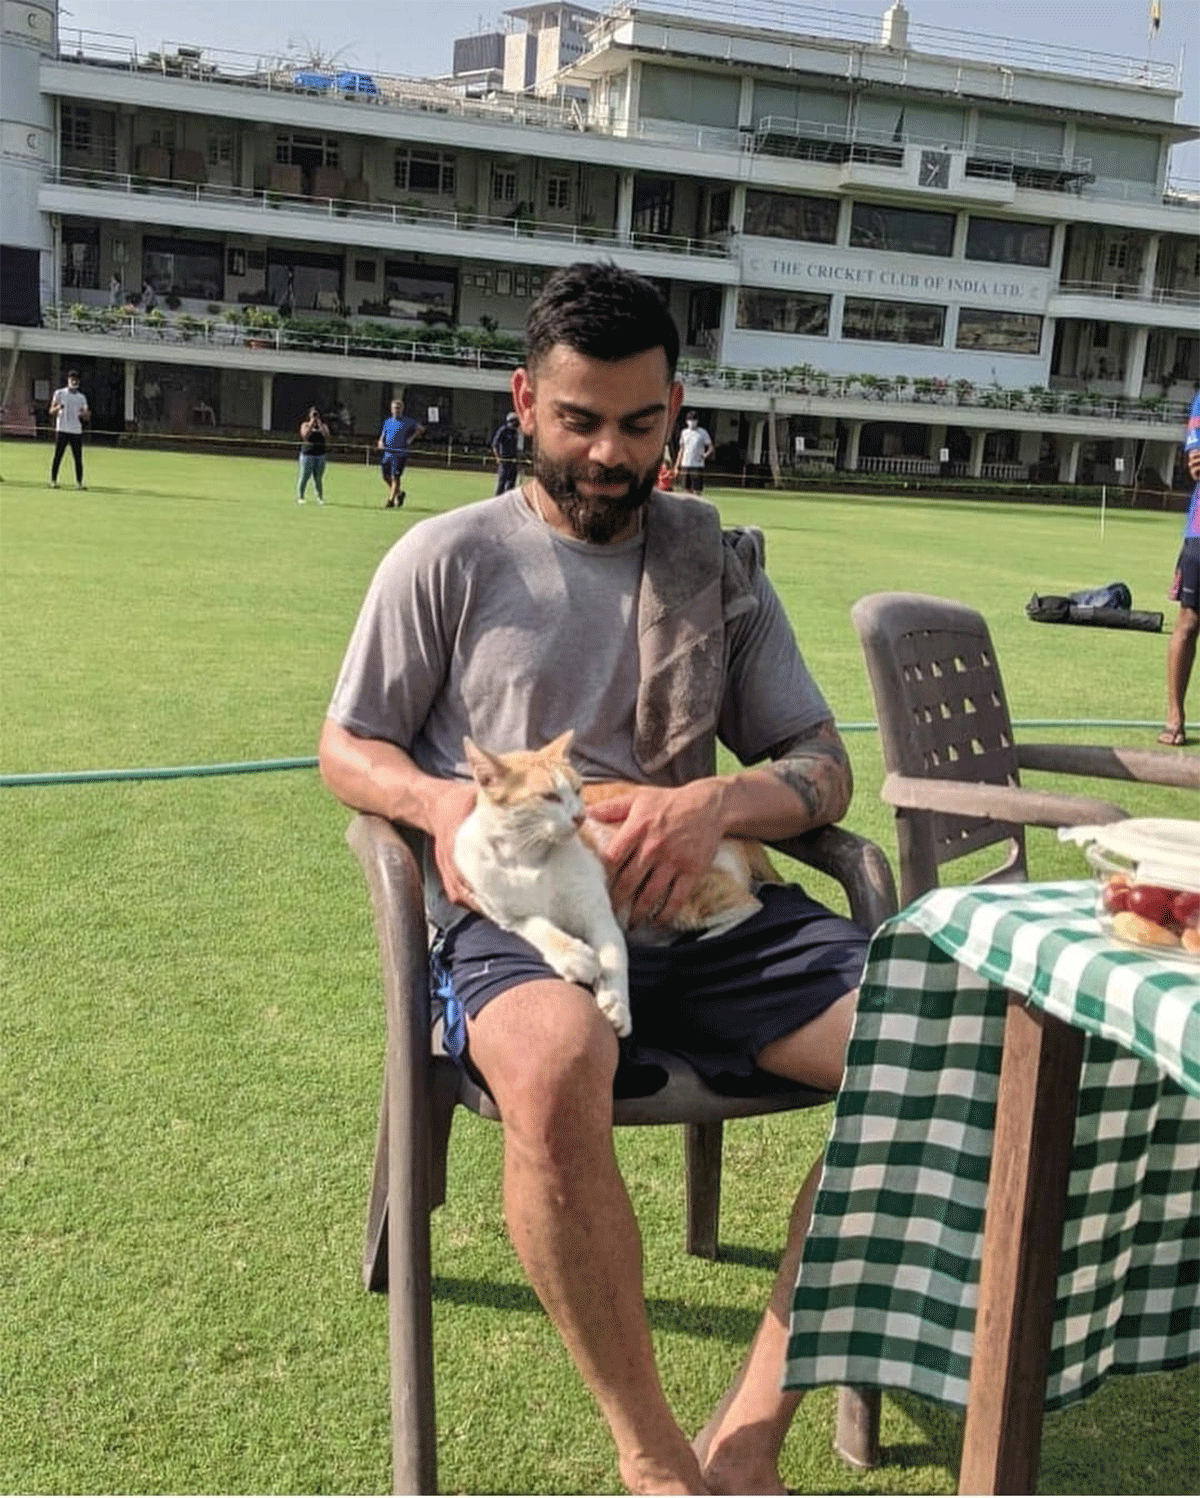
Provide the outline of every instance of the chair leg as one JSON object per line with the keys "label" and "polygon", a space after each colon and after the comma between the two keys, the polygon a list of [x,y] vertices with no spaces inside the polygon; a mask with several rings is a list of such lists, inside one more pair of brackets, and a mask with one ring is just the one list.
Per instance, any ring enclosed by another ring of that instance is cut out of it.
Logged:
{"label": "chair leg", "polygon": [[367,1217],[362,1267],[362,1277],[367,1291],[385,1294],[388,1287],[387,1206],[387,1172],[388,1168],[387,1133],[388,1086],[385,1068]]}
{"label": "chair leg", "polygon": [[394,1494],[431,1494],[437,1491],[430,1216],[428,1116],[429,1069],[427,1056],[417,1057],[405,1088],[391,1072],[388,1079],[387,1154],[387,1245]]}
{"label": "chair leg", "polygon": [[686,1249],[689,1254],[716,1261],[718,1254],[720,1187],[723,1125],[721,1121],[684,1125],[686,1192]]}
{"label": "chair leg", "polygon": [[843,1386],[838,1389],[838,1402],[834,1449],[837,1454],[850,1464],[858,1468],[875,1468],[880,1462],[879,1435],[881,1394],[878,1388]]}

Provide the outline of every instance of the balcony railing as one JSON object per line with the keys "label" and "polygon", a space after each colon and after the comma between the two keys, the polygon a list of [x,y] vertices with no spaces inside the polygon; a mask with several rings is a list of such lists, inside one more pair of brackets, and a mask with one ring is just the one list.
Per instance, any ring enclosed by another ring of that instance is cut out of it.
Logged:
{"label": "balcony railing", "polygon": [[[66,167],[48,172],[46,180],[67,187],[81,187],[129,196],[140,195],[203,206],[279,210],[313,219],[343,218],[376,228],[411,226],[484,235],[494,240],[529,241],[573,246],[600,246],[607,249],[640,250],[689,257],[730,259],[731,247],[727,240],[638,232],[625,235],[601,226],[565,224],[516,215],[494,216],[460,208],[440,209],[413,203],[370,203],[344,198],[322,198],[290,194],[271,189],[251,189],[140,176],[87,168]],[[139,217],[132,205],[117,216]]]}
{"label": "balcony railing", "polygon": [[1110,283],[1079,280],[1060,280],[1054,290],[1059,294],[1087,295],[1115,300],[1128,300],[1183,307],[1200,308],[1200,291],[1156,287],[1144,292],[1139,286],[1128,283]]}
{"label": "balcony railing", "polygon": [[[348,101],[362,107],[528,127],[542,131],[587,132],[720,157],[736,157],[760,148],[754,131],[678,124],[654,119],[620,120],[591,111],[573,99],[561,104],[522,94],[500,94],[477,99],[439,81],[373,73],[377,94],[344,94],[332,89],[317,94],[294,79],[306,69],[298,60],[265,59],[219,48],[163,42],[155,52],[140,53],[134,38],[66,27],[60,28],[58,63],[105,68],[132,74],[155,75],[306,98],[317,109]],[[1026,64],[1036,69],[1070,61],[1070,73],[1151,88],[1171,87],[1176,74],[1170,65],[1137,62],[1082,50],[1032,47]],[[1086,182],[1087,172],[1068,171],[1071,189],[1090,199],[1156,203],[1193,208],[1200,202],[1200,183],[1169,178],[1164,186],[1107,179]],[[840,148],[860,160],[892,162],[906,145],[938,144],[906,131],[890,135],[858,129]],[[930,43],[937,36],[963,49],[950,55],[973,57],[982,41],[987,61],[1002,61],[1001,52],[974,33],[926,30]],[[1020,159],[1024,153],[1012,152],[993,164],[1015,172],[1019,186],[1047,186],[1050,180]],[[814,129],[828,154],[817,159],[837,160],[838,136],[847,136],[843,127],[805,126],[805,134]],[[853,35],[855,18],[840,10],[820,12],[842,40]],[[712,16],[711,0],[681,0],[683,11]],[[779,7],[777,22],[789,30],[805,11]],[[594,35],[600,37],[605,26],[629,7],[612,7]],[[1009,38],[997,46],[1008,50],[1020,44]],[[980,155],[998,158],[1001,153],[981,150]],[[756,24],[772,24],[764,13]],[[221,112],[216,98],[212,113]]]}
{"label": "balcony railing", "polygon": [[[995,410],[997,427],[1004,427],[1007,412],[1143,423],[1180,432],[1187,418],[1190,403],[1159,396],[1127,397],[1077,389],[1007,388],[996,385],[976,386],[970,381],[825,373],[809,365],[769,368],[718,366],[699,360],[682,359],[678,371],[694,400],[705,389],[746,395],[807,397],[815,410],[833,409],[847,401],[880,403],[880,419],[952,422],[953,409]],[[438,364],[477,369],[512,369],[521,363],[524,355],[499,339],[494,347],[476,333],[451,330],[408,335],[405,330],[384,329],[378,323],[337,320],[314,325],[301,318],[280,320],[273,311],[230,309],[234,318],[163,314],[77,304],[43,309],[43,326],[59,332],[107,336],[126,344],[190,345],[195,349],[253,349]]]}

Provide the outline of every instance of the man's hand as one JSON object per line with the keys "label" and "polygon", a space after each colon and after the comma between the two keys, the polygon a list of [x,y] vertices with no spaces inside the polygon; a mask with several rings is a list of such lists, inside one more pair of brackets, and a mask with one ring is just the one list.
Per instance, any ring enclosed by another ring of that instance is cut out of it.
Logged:
{"label": "man's hand", "polygon": [[614,909],[621,910],[628,906],[630,926],[651,922],[668,925],[711,865],[723,833],[719,810],[722,797],[721,781],[709,778],[676,788],[645,787],[609,798],[589,808],[589,815],[608,824],[619,824],[604,855]]}
{"label": "man's hand", "polygon": [[472,890],[459,871],[454,858],[454,842],[459,828],[474,808],[477,792],[473,781],[445,781],[436,796],[432,799],[429,819],[435,862],[448,898],[454,903],[473,910],[479,909]]}
{"label": "man's hand", "polygon": [[1200,447],[1187,451],[1187,464],[1190,477],[1195,481],[1200,482]]}

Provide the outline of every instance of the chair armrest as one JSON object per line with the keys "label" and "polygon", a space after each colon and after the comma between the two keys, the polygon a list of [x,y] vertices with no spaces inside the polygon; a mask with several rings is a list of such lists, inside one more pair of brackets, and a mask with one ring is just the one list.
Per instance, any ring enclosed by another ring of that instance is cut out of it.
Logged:
{"label": "chair armrest", "polygon": [[894,808],[932,812],[968,819],[988,819],[1016,826],[1054,827],[1113,822],[1124,819],[1128,814],[1115,804],[1089,797],[1065,795],[1032,789],[950,780],[917,778],[890,773],[885,777],[881,790],[882,799]]}
{"label": "chair armrest", "polygon": [[891,868],[882,850],[872,842],[839,826],[826,826],[796,837],[773,840],[770,846],[836,880],[846,893],[852,918],[872,933],[899,908]]}
{"label": "chair armrest", "polygon": [[1200,790],[1200,756],[1175,752],[1116,747],[1095,747],[1071,745],[1027,744],[1015,746],[1020,769],[1133,781],[1176,788]]}
{"label": "chair armrest", "polygon": [[421,868],[412,842],[390,822],[379,816],[358,813],[346,831],[347,842],[357,856],[369,886],[384,983],[389,1030],[394,1042],[405,1043],[404,1036],[409,1036],[416,1055],[428,1055],[431,1017],[427,963],[427,931]]}

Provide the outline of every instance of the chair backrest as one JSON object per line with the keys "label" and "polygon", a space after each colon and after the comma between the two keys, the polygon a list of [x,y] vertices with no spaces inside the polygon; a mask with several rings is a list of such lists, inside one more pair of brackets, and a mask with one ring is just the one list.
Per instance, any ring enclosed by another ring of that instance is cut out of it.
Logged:
{"label": "chair backrest", "polygon": [[[873,693],[885,767],[893,775],[1010,786],[1019,785],[1017,755],[1003,682],[987,623],[978,612],[958,603],[932,596],[904,593],[877,593],[858,600],[851,614],[862,645]],[[969,818],[903,808],[896,812],[904,903],[939,883],[938,871],[943,864],[1000,843],[1004,846],[1005,861],[975,882],[1026,878],[1024,828],[985,817]]]}

